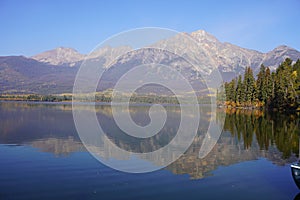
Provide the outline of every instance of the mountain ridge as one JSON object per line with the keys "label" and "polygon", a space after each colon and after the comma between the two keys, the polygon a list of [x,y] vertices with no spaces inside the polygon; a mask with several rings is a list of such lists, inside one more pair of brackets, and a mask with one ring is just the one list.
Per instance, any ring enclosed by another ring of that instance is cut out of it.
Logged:
{"label": "mountain ridge", "polygon": [[[300,52],[293,48],[286,45],[280,45],[269,51],[264,53],[257,50],[244,48],[227,42],[221,42],[213,35],[203,30],[199,30],[191,33],[185,33],[199,43],[210,57],[214,66],[218,67],[221,72],[234,72],[239,74],[245,67],[250,66],[256,73],[261,64],[263,64],[271,68],[271,70],[275,70],[278,64],[284,60],[284,58],[289,57],[293,60],[299,58]],[[119,47],[106,47],[99,49],[99,53],[93,52],[94,56],[79,53],[78,51],[72,48],[60,47],[40,53],[31,57],[36,60],[53,65],[68,66],[72,67],[79,64],[87,57],[94,58],[102,56],[111,61],[114,57],[107,52],[117,51],[126,52],[134,49],[127,46],[121,46]],[[275,63],[272,59],[276,59]],[[278,60],[278,57],[283,58]]]}
{"label": "mountain ridge", "polygon": [[[137,51],[128,46],[112,47],[108,46],[101,48],[89,55],[82,54],[72,48],[61,47],[43,52],[31,57],[19,56],[0,56],[0,93],[29,93],[52,94],[72,92],[72,89],[76,74],[81,64],[85,58],[96,61],[103,64],[103,70],[107,71],[108,78],[104,84],[108,86],[114,85],[110,81],[116,79],[120,74],[125,72],[124,69],[129,70],[136,64],[155,63],[166,64],[179,69],[192,81],[196,83],[199,78],[199,74],[208,76],[217,68],[220,72],[225,82],[238,75],[243,73],[245,68],[250,66],[256,74],[259,70],[260,65],[263,64],[273,70],[288,57],[295,61],[300,58],[300,51],[286,45],[281,45],[268,52],[264,53],[254,50],[245,48],[226,42],[221,42],[214,36],[203,30],[199,30],[191,33],[185,33],[199,43],[199,48],[192,47],[187,44],[184,46],[184,41],[178,41],[176,37],[166,39],[158,42],[154,47],[169,47],[180,55],[188,54],[192,52],[192,58],[196,64],[196,70],[183,65],[181,60],[169,60],[171,55],[163,54],[155,54],[155,51],[148,48]],[[121,57],[115,58],[116,55],[122,55]],[[183,42],[183,44],[175,45],[179,42]],[[177,47],[182,45],[184,48]]]}
{"label": "mountain ridge", "polygon": [[[83,61],[87,54],[83,54],[76,50],[76,49],[69,47],[57,47],[57,48],[45,51],[37,54],[30,57],[38,61],[43,62],[54,65],[69,65],[74,66],[74,62],[75,63],[79,61]],[[253,49],[244,48],[228,42],[223,42],[219,41],[216,37],[209,33],[203,30],[200,30],[189,33],[185,33],[195,39],[196,41],[205,46],[209,44],[211,45],[210,48],[215,45],[212,44],[214,43],[221,44],[224,46],[220,49],[226,48],[224,47],[230,48],[237,48],[243,52],[251,52],[263,55],[266,55],[272,52],[283,50],[282,49],[300,52],[294,48],[290,47],[286,45],[280,45],[269,51],[264,53],[260,51]],[[120,46],[120,47],[114,47],[116,48],[109,47],[105,47],[101,49],[109,48],[116,49],[120,48],[124,48],[124,46]],[[58,60],[55,60],[55,56],[56,58]]]}

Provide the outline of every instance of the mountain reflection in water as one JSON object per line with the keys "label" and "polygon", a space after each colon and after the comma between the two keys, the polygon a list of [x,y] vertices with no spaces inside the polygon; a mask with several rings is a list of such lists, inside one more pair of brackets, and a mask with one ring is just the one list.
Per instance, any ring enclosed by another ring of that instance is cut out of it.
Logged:
{"label": "mountain reflection in water", "polygon": [[[267,113],[257,110],[232,110],[218,109],[215,118],[217,120],[222,116],[226,115],[223,131],[217,143],[212,150],[205,158],[201,159],[198,157],[199,151],[209,124],[211,113],[209,107],[201,107],[201,121],[198,133],[189,149],[176,161],[166,168],[176,174],[189,174],[192,179],[199,179],[213,174],[211,172],[221,166],[226,166],[245,161],[255,160],[261,158],[265,158],[277,165],[284,165],[295,161],[298,156],[299,141],[298,136],[300,131],[299,126],[299,116],[295,114],[285,115],[278,113]],[[86,151],[77,134],[72,117],[72,106],[64,104],[17,103],[7,102],[0,102],[0,143],[5,144],[28,145],[38,149],[44,152],[49,152],[59,156],[67,156],[73,152]],[[117,128],[112,116],[110,105],[97,105],[96,108],[98,118],[109,138],[118,146],[129,151],[138,152],[146,152],[156,150],[167,144],[175,136],[180,118],[180,106],[165,106],[168,113],[168,119],[164,127],[159,134],[146,140],[136,140],[125,134]],[[149,123],[149,118],[148,114],[149,106],[139,106],[130,106],[130,112],[133,119],[138,125],[145,125]],[[100,152],[104,158],[119,158],[113,152]],[[91,109],[91,107],[87,106],[82,109]]]}

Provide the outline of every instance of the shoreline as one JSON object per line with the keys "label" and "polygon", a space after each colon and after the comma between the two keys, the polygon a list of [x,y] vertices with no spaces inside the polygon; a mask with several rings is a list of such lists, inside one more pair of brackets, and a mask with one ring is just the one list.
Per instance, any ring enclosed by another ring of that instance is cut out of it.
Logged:
{"label": "shoreline", "polygon": [[[19,100],[21,101],[15,100],[0,100],[0,103],[18,103],[23,104],[21,103],[28,104],[40,104],[59,105],[72,105],[73,102],[71,101],[60,101],[56,102],[46,101],[31,101]],[[132,106],[150,106],[156,104],[158,104],[164,106],[177,106],[175,107],[184,106],[190,106],[195,104],[181,104],[163,103],[152,103],[134,102],[130,102],[129,105]],[[94,105],[98,106],[105,105],[111,105],[111,102],[86,102],[80,101],[82,102],[75,102],[76,104],[83,105]],[[197,104],[200,106],[211,106],[211,104]],[[121,102],[117,104],[120,105],[126,105],[126,103]]]}
{"label": "shoreline", "polygon": [[217,106],[220,108],[224,108],[229,110],[233,109],[240,110],[254,110],[252,111],[258,110],[266,112],[288,112],[286,113],[293,112],[300,112],[300,108],[298,107],[297,109],[281,108],[268,108],[265,106],[241,106],[237,107],[233,106],[219,105]]}

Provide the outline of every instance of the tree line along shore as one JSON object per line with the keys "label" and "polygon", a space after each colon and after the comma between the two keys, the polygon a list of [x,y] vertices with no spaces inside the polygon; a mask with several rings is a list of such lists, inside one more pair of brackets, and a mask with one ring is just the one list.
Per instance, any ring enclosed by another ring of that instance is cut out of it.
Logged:
{"label": "tree line along shore", "polygon": [[[71,102],[72,100],[72,94],[57,94],[51,95],[29,94],[0,94],[0,101],[15,101],[38,102]],[[150,104],[154,103],[169,104],[179,104],[179,102],[176,96],[158,95],[152,94],[146,95],[139,95],[133,94],[130,98],[130,103],[143,103]],[[112,102],[112,96],[111,92],[97,92],[95,95],[95,102],[102,102],[107,103]],[[212,102],[211,101],[210,97],[206,96],[198,96],[198,102],[201,104],[209,104]],[[81,97],[77,97],[75,101],[89,102],[91,97],[90,95],[82,95]],[[185,104],[189,104],[191,102],[187,101],[186,100]]]}
{"label": "tree line along shore", "polygon": [[217,92],[217,103],[221,106],[236,108],[263,108],[273,110],[295,110],[299,111],[300,101],[299,97],[300,93],[300,62],[299,58],[295,63],[287,57],[278,67],[275,71],[271,72],[270,69],[262,64],[256,78],[254,77],[252,69],[248,66],[245,70],[244,75],[240,75],[229,82],[225,82]]}

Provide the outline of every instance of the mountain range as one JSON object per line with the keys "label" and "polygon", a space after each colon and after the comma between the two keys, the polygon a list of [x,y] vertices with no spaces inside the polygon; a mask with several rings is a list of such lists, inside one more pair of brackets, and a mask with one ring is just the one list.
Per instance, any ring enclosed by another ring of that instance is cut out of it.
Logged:
{"label": "mountain range", "polygon": [[[174,52],[180,52],[181,55],[189,54],[196,63],[196,69],[185,64],[179,59],[175,59],[166,52],[159,52],[150,48],[135,50],[128,46],[111,47],[107,46],[99,49],[91,55],[85,55],[80,53],[74,49],[70,48],[61,47],[41,53],[31,57],[17,56],[0,56],[0,93],[28,93],[49,94],[68,93],[72,92],[73,85],[76,74],[81,64],[85,58],[100,60],[103,65],[103,69],[107,75],[99,89],[104,90],[112,87],[121,75],[136,65],[140,64],[155,63],[167,64],[181,71],[189,80],[193,82],[197,89],[202,89],[197,87],[197,82],[200,74],[209,76],[215,69],[219,70],[225,82],[239,74],[243,74],[245,67],[250,66],[256,74],[261,64],[269,67],[274,71],[285,58],[290,58],[295,61],[300,58],[300,52],[290,47],[283,45],[277,47],[271,51],[264,53],[254,50],[244,48],[225,42],[221,42],[214,36],[202,30],[200,30],[189,34],[185,33],[199,44],[199,49],[186,44],[185,48],[178,49],[176,45],[180,42],[184,45],[185,41],[180,41],[175,37],[159,41],[154,45],[159,47],[172,46]],[[115,55],[119,55],[125,53],[123,55],[114,61]],[[107,69],[107,64],[113,61],[115,62]]]}

